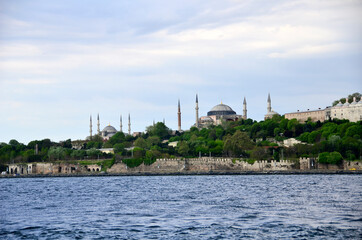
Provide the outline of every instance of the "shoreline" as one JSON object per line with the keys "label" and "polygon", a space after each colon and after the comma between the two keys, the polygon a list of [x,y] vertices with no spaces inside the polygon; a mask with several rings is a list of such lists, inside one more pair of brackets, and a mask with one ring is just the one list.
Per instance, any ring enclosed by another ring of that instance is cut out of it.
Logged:
{"label": "shoreline", "polygon": [[17,175],[1,175],[0,179],[13,178],[47,178],[76,177],[103,177],[126,176],[206,176],[229,175],[358,175],[362,174],[362,171],[335,170],[326,170],[320,171],[265,171],[261,172],[257,171],[231,172],[226,171],[224,172],[176,172],[160,173],[144,172],[122,173],[109,173],[79,174],[39,174]]}

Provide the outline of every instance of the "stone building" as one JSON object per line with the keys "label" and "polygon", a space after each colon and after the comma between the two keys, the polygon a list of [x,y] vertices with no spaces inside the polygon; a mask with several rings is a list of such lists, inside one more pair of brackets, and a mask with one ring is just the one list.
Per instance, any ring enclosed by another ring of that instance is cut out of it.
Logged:
{"label": "stone building", "polygon": [[[122,127],[122,114],[120,117],[120,129],[121,130],[117,131],[115,127],[111,126],[110,124],[107,126],[101,131],[100,130],[100,124],[99,113],[97,116],[97,135],[101,136],[103,140],[107,141],[108,140],[118,132],[122,132],[123,132]],[[130,113],[128,116],[128,134],[131,135],[131,126]],[[88,138],[90,139],[92,136],[92,116],[90,116],[90,135]]]}
{"label": "stone building", "polygon": [[328,107],[324,109],[301,111],[294,112],[285,114],[285,119],[296,119],[300,122],[304,122],[309,119],[314,122],[319,121],[323,122],[327,120],[340,119],[340,120],[345,119],[351,122],[356,122],[362,120],[362,102],[360,99],[358,102],[356,98],[353,99],[352,103],[348,103],[348,98],[346,98],[346,104],[342,104],[340,101],[336,106]]}
{"label": "stone building", "polygon": [[199,128],[207,127],[211,125],[218,125],[222,123],[222,121],[236,121],[240,119],[247,119],[247,105],[245,97],[244,96],[243,107],[243,115],[239,115],[229,106],[225,104],[221,103],[213,107],[207,114],[207,116],[201,116],[199,119],[198,106],[198,97],[196,94],[196,122],[194,126],[198,127]]}
{"label": "stone building", "polygon": [[[346,103],[343,104],[340,102],[335,106],[328,108],[329,113],[327,114],[329,115],[331,119],[347,119],[351,122],[355,122],[360,121],[362,120],[362,100],[361,102],[362,96],[361,99],[357,102],[356,98],[354,98],[352,103],[348,103],[348,98],[346,98]],[[327,108],[326,111],[327,113]]]}
{"label": "stone building", "polygon": [[308,111],[300,111],[298,110],[297,112],[287,113],[285,114],[285,118],[290,120],[292,119],[296,119],[300,122],[304,122],[308,120],[309,119],[314,122],[321,121],[319,122],[323,122],[325,121],[327,117],[326,113],[326,109],[322,109],[314,110],[309,111],[309,108]]}

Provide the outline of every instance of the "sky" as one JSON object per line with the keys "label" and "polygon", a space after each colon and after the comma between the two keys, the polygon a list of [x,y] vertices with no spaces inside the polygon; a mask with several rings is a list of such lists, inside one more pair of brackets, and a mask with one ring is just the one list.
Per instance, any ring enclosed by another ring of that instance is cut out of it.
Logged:
{"label": "sky", "polygon": [[177,103],[180,98],[182,117],[182,129],[187,130],[195,123],[195,94],[199,96],[199,115],[204,116],[214,106],[222,102],[241,115],[243,97],[247,100],[248,117],[258,121],[262,120],[267,110],[267,95],[271,95],[273,110],[281,114],[302,110],[322,108],[331,105],[333,101],[362,90],[362,0],[287,0],[283,1],[237,0],[187,0],[179,1],[157,0],[94,1],[0,0],[0,142],[9,142],[12,138],[26,144],[30,141],[49,138],[53,141],[85,139],[89,134],[89,117],[93,116],[93,133],[97,131],[96,123],[97,113],[100,115],[101,130],[109,124],[119,129],[120,114],[123,119],[123,131],[127,131],[127,118],[130,113],[132,131],[143,131],[155,121],[164,121],[170,129],[177,129]]}

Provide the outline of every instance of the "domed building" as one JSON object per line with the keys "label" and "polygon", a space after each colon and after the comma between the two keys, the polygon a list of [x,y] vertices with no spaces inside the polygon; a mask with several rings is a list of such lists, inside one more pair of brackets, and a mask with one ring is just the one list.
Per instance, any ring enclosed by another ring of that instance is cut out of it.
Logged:
{"label": "domed building", "polygon": [[104,140],[107,140],[113,136],[117,133],[117,131],[113,126],[109,125],[107,126],[101,131],[101,135]]}
{"label": "domed building", "polygon": [[[118,131],[112,126],[110,124],[107,126],[101,131],[100,130],[100,122],[99,115],[98,113],[97,120],[97,135],[101,136],[103,139],[103,140],[107,141],[108,140],[118,132],[123,132],[122,127],[122,114],[120,117],[120,131]],[[131,124],[130,113],[128,116],[128,135],[131,135]],[[90,116],[90,135],[86,138],[88,139],[92,139],[92,132],[93,134],[92,127],[92,116]]]}
{"label": "domed building", "polygon": [[213,107],[207,114],[209,116],[219,116],[232,115],[236,115],[236,112],[232,110],[232,108],[227,105],[221,103]]}
{"label": "domed building", "polygon": [[246,105],[246,100],[244,97],[243,107],[244,105],[243,115],[238,115],[231,107],[227,105],[222,103],[215,106],[209,111],[207,112],[207,116],[203,116],[199,118],[198,117],[198,100],[196,97],[196,110],[197,120],[195,126],[199,128],[206,127],[212,125],[218,125],[222,123],[222,121],[236,121],[240,119],[247,119],[247,117],[246,112],[247,114]]}

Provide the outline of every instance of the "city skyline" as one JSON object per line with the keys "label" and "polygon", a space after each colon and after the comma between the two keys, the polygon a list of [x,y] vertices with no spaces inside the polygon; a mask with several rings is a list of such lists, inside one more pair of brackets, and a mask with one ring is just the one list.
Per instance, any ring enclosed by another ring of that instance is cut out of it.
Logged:
{"label": "city skyline", "polygon": [[109,1],[101,2],[89,1],[87,5],[70,1],[0,1],[0,110],[2,114],[0,121],[0,142],[8,142],[11,138],[26,143],[32,140],[48,138],[54,141],[84,139],[89,133],[89,115],[95,120],[99,112],[102,129],[109,124],[118,129],[120,114],[125,118],[131,114],[132,132],[142,132],[155,121],[161,122],[165,119],[166,125],[174,130],[178,128],[177,119],[178,98],[181,105],[182,129],[187,131],[195,122],[195,94],[199,96],[199,112],[202,117],[213,107],[221,102],[228,105],[238,114],[242,114],[243,100],[245,96],[248,104],[248,118],[261,121],[267,111],[267,95],[271,94],[273,110],[281,114],[302,110],[324,108],[331,105],[333,101],[362,90],[361,58],[362,54],[362,18],[358,15],[362,8],[362,3],[358,1],[242,1],[185,1],[181,3],[136,1],[125,2]]}

